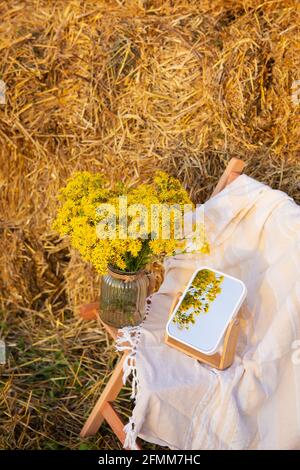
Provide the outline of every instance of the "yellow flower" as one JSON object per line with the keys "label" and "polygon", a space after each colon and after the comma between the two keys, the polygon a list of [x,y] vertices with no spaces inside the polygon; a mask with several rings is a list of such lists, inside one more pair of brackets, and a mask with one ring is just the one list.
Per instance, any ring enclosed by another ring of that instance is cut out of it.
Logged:
{"label": "yellow flower", "polygon": [[[83,258],[92,264],[101,275],[107,271],[108,264],[125,271],[135,271],[145,266],[154,256],[173,255],[178,249],[182,249],[185,245],[184,240],[179,240],[175,233],[180,227],[177,221],[175,212],[170,211],[169,221],[165,212],[153,214],[153,207],[163,204],[167,207],[174,204],[178,205],[180,213],[183,209],[184,204],[192,204],[186,191],[178,180],[163,172],[157,172],[152,183],[144,184],[126,189],[123,184],[117,183],[111,188],[102,174],[84,171],[75,173],[67,182],[66,186],[60,191],[59,198],[61,204],[52,227],[63,236],[68,235],[72,246],[77,249]],[[121,236],[123,232],[123,217],[120,213],[121,205],[119,196],[127,196],[127,205],[130,209],[127,219],[129,236],[125,238]],[[108,237],[111,233],[104,224],[105,238],[98,238],[96,229],[99,222],[112,222],[114,237]],[[102,213],[96,211],[101,203],[105,203],[107,209]],[[208,250],[208,243],[200,251]],[[169,236],[164,236],[169,225]],[[152,225],[153,220],[157,229],[153,230]]]}

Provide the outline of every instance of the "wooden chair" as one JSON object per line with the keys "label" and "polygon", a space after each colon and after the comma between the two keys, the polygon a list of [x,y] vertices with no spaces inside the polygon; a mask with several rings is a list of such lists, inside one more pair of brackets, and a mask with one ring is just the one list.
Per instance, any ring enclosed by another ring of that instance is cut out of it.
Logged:
{"label": "wooden chair", "polygon": [[[111,428],[123,445],[125,440],[124,423],[114,407],[114,402],[123,386],[123,364],[129,351],[125,351],[115,368],[101,395],[84,425],[80,434],[82,438],[96,434],[104,420],[109,424]],[[212,196],[216,195],[241,174],[244,168],[245,164],[242,160],[233,157],[228,164],[223,174],[219,180],[214,191],[213,190]],[[99,316],[99,306],[97,302],[83,305],[80,311],[82,318],[87,319],[97,319],[110,336],[116,341],[118,330],[104,323]],[[235,351],[235,347],[237,339],[237,329],[233,328],[234,332],[231,343],[228,344],[230,357]],[[230,332],[226,334],[225,342],[229,342]]]}

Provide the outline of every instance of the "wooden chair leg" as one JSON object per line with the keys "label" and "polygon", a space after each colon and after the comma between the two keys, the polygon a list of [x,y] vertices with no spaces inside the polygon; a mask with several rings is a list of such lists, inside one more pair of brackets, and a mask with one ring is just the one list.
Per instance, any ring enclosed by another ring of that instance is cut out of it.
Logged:
{"label": "wooden chair leg", "polygon": [[102,413],[104,418],[107,422],[118,438],[122,444],[123,446],[124,444],[126,435],[125,437],[124,427],[125,425],[123,421],[120,417],[116,410],[111,402],[107,402],[104,406],[102,410]]}
{"label": "wooden chair leg", "polygon": [[[123,355],[119,361],[101,395],[88,418],[81,431],[80,435],[82,438],[96,434],[105,419],[111,428],[122,444],[123,446],[125,441],[124,423],[114,407],[113,402],[117,397],[123,386],[123,365],[129,351],[124,351]],[[87,320],[96,319],[112,338],[116,340],[118,333],[118,329],[105,324],[101,319],[99,315],[99,302],[93,302],[93,303],[82,305],[80,311],[80,315],[82,318]],[[137,442],[137,448],[141,450],[141,446]]]}
{"label": "wooden chair leg", "polygon": [[114,370],[110,378],[101,395],[88,418],[81,431],[80,436],[85,437],[93,435],[98,431],[104,419],[108,416],[106,407],[107,403],[114,401],[117,397],[120,391],[123,386],[123,364],[126,358],[126,353],[124,353]]}
{"label": "wooden chair leg", "polygon": [[[124,445],[126,436],[124,430],[125,423],[123,421],[115,409],[113,403],[107,402],[104,407],[102,412],[105,419],[108,423],[124,447]],[[136,441],[136,450],[141,450],[140,440],[138,438]],[[126,449],[124,450],[132,450],[130,449],[124,448]]]}
{"label": "wooden chair leg", "polygon": [[217,194],[221,191],[238,176],[241,174],[245,166],[245,162],[239,159],[234,157],[229,162],[224,172],[220,178],[213,192],[211,197],[215,196]]}

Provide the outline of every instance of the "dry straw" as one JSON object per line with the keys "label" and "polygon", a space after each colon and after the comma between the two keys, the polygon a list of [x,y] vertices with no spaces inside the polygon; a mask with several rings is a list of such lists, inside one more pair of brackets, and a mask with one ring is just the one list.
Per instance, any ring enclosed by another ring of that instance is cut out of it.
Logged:
{"label": "dry straw", "polygon": [[[99,435],[83,443],[77,438],[80,428],[117,358],[104,333],[93,323],[82,323],[73,313],[80,303],[93,300],[98,294],[98,280],[91,268],[85,265],[49,228],[56,209],[56,192],[73,171],[82,169],[104,171],[111,180],[126,179],[132,184],[148,180],[156,168],[167,170],[184,182],[196,203],[207,198],[230,157],[237,156],[246,160],[248,174],[288,193],[300,202],[299,107],[291,99],[293,81],[300,78],[300,14],[298,1],[215,0],[211,1],[128,1],[0,0],[0,79],[6,83],[6,105],[0,105],[1,267],[1,335],[6,338],[9,350],[7,367],[2,367],[0,404],[0,448],[73,448],[84,447],[117,448],[119,444],[105,426]],[[120,409],[128,416],[131,404],[126,389],[119,402]]]}

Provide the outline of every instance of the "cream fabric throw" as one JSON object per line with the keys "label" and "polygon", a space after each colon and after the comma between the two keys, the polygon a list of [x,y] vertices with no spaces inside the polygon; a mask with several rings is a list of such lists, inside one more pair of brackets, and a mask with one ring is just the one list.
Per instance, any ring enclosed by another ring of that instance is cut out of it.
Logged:
{"label": "cream fabric throw", "polygon": [[[125,445],[134,448],[137,435],[146,440],[173,449],[300,449],[300,207],[284,193],[270,188],[243,174],[220,193],[205,204],[205,220],[211,247],[211,255],[181,255],[166,259],[165,279],[158,293],[154,294],[148,302],[148,315],[140,327],[123,329],[124,338],[118,342],[117,348],[122,351],[125,340],[130,342],[132,349],[124,368],[124,380],[133,372],[133,395],[136,401],[132,416],[125,428],[127,436]],[[245,282],[248,292],[242,311],[242,325],[234,364],[226,371],[217,371],[164,344],[164,335],[169,309],[174,295],[184,287],[195,269],[202,265],[208,265],[239,278]]]}

